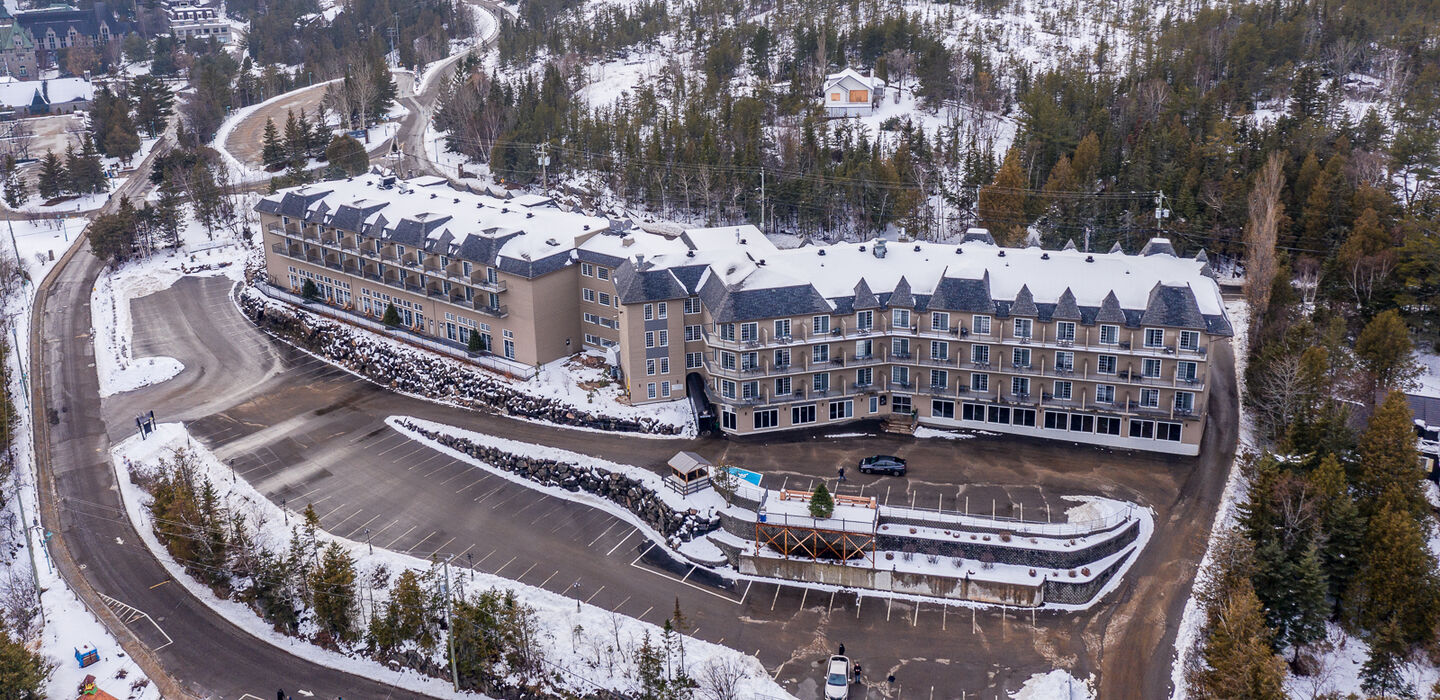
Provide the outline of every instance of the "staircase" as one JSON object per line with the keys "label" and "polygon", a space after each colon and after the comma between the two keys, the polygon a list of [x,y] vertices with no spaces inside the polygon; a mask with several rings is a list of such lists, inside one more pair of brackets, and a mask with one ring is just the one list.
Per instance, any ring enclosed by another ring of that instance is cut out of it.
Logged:
{"label": "staircase", "polygon": [[917,426],[917,422],[915,416],[910,414],[891,414],[886,417],[882,423],[882,428],[885,432],[898,434],[913,435]]}

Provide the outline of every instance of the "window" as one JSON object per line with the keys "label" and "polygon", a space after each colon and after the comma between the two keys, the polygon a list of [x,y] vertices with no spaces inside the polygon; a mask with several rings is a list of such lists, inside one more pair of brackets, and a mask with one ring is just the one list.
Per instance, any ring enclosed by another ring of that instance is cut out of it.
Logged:
{"label": "window", "polygon": [[1012,350],[1012,365],[1016,368],[1024,369],[1031,367],[1031,351],[1027,348],[1016,348]]}
{"label": "window", "polygon": [[983,422],[984,418],[985,408],[984,404],[966,403],[962,405],[962,420],[970,421]]}
{"label": "window", "polygon": [[1088,433],[1094,431],[1094,416],[1081,414],[1071,414],[1070,419],[1069,430],[1075,432],[1084,432]]}
{"label": "window", "polygon": [[702,367],[703,363],[703,353],[697,352],[692,353],[686,353],[686,369],[696,369]]}
{"label": "window", "polygon": [[981,335],[991,335],[991,317],[987,315],[976,315],[972,317],[972,329],[974,333]]}
{"label": "window", "polygon": [[849,90],[849,102],[855,103],[868,102],[869,100],[869,91],[862,89],[858,90],[853,89]]}
{"label": "window", "polygon": [[870,358],[873,354],[873,340],[869,339],[856,341],[855,350],[855,355],[856,359],[865,359]]}
{"label": "window", "polygon": [[656,347],[655,342],[655,331],[647,331],[644,335],[646,348],[652,348]]}
{"label": "window", "polygon": [[1025,377],[1012,377],[1011,392],[1018,397],[1028,397],[1030,390],[1030,379]]}
{"label": "window", "polygon": [[949,360],[949,343],[944,341],[931,341],[930,346],[930,355],[933,360],[944,361]]}
{"label": "window", "polygon": [[831,347],[827,344],[818,345],[812,346],[812,363],[819,363],[828,362],[830,358],[829,353]]}
{"label": "window", "polygon": [[644,320],[649,321],[654,319],[654,305],[648,303],[643,305]]}
{"label": "window", "polygon": [[792,388],[790,377],[782,377],[774,379],[774,395],[779,396],[790,395]]}
{"label": "window", "polygon": [[1197,331],[1179,331],[1179,345],[1180,349],[1190,351],[1198,351],[1200,335]]}
{"label": "window", "polygon": [[657,385],[652,382],[647,384],[647,396],[649,399],[653,399],[657,398]]}
{"label": "window", "polygon": [[1156,425],[1156,434],[1155,439],[1160,440],[1175,441],[1177,442],[1181,440],[1181,424],[1166,422],[1158,422]]}
{"label": "window", "polygon": [[722,340],[734,342],[735,338],[735,328],[733,323],[726,323],[717,325],[717,333]]}
{"label": "window", "polygon": [[472,274],[472,263],[468,261],[462,261],[462,270],[464,275],[468,277]]}
{"label": "window", "polygon": [[686,342],[698,341],[703,338],[703,331],[701,325],[687,325],[684,329],[684,338]]}
{"label": "window", "polygon": [[1032,409],[1016,408],[1011,410],[1012,416],[1012,424],[1017,426],[1034,427],[1036,423],[1035,419],[1036,411]]}
{"label": "window", "polygon": [[948,384],[948,372],[944,370],[938,370],[932,369],[930,372],[930,388],[936,390],[942,390],[946,388]]}
{"label": "window", "polygon": [[829,403],[829,419],[833,421],[849,418],[853,416],[853,400],[847,400],[845,401],[837,401]]}
{"label": "window", "polygon": [[776,369],[789,367],[791,361],[791,351],[788,349],[779,349],[774,352],[774,360],[773,365]]}
{"label": "window", "polygon": [[1164,333],[1163,329],[1147,328],[1144,332],[1144,346],[1147,348],[1158,348],[1163,346],[1164,340]]}
{"label": "window", "polygon": [[1176,391],[1174,398],[1174,408],[1177,413],[1182,413],[1189,414],[1194,412],[1194,393],[1185,391]]}
{"label": "window", "polygon": [[1047,429],[1065,430],[1068,425],[1068,414],[1063,412],[1053,411],[1045,411],[1043,427]]}
{"label": "window", "polygon": [[1153,408],[1159,406],[1159,391],[1155,389],[1142,389],[1140,393],[1140,406],[1145,407]]}
{"label": "window", "polygon": [[760,398],[759,383],[755,381],[750,381],[741,383],[741,398],[747,400],[756,399]]}
{"label": "window", "polygon": [[1121,419],[1112,417],[1098,416],[1096,417],[1095,432],[1098,434],[1115,435],[1120,435]]}
{"label": "window", "polygon": [[[949,314],[945,312],[931,312],[931,331],[948,331],[950,327],[950,323]],[[953,403],[952,405],[952,415],[953,413]]]}
{"label": "window", "polygon": [[505,339],[503,342],[503,354],[508,359],[515,359],[515,348],[514,341],[510,339]]}
{"label": "window", "polygon": [[871,396],[868,401],[868,412],[873,414],[879,411],[879,396]]}
{"label": "window", "polygon": [[1155,425],[1154,421],[1131,419],[1130,424],[1129,437],[1136,438],[1152,439],[1154,436],[1154,431]]}
{"label": "window", "polygon": [[758,324],[753,322],[742,323],[740,327],[741,333],[741,342],[756,342],[759,340],[758,329]]}
{"label": "window", "polygon": [[758,353],[753,351],[745,352],[740,355],[742,371],[747,371],[759,369]]}
{"label": "window", "polygon": [[1013,320],[1013,333],[1014,337],[1024,339],[1032,338],[1033,324],[1033,319],[1018,318]]}
{"label": "window", "polygon": [[823,393],[829,391],[830,387],[830,377],[829,373],[818,373],[812,376],[812,388],[814,392]]}
{"label": "window", "polygon": [[731,352],[722,352],[720,354],[720,364],[722,369],[732,371],[736,369],[736,355]]}
{"label": "window", "polygon": [[1195,383],[1197,379],[1198,369],[1197,363],[1189,361],[1177,361],[1176,376],[1178,380],[1190,383]]}
{"label": "window", "polygon": [[891,366],[891,382],[897,386],[901,387],[905,387],[909,386],[909,368],[905,366]]}
{"label": "window", "polygon": [[1057,351],[1055,357],[1055,370],[1063,372],[1074,372],[1074,352],[1068,351]]}
{"label": "window", "polygon": [[911,357],[910,346],[910,340],[907,338],[892,338],[891,357],[899,359],[907,359]]}
{"label": "window", "polygon": [[990,364],[990,346],[986,345],[974,345],[971,347],[972,363],[976,365],[987,366]]}
{"label": "window", "polygon": [[1103,345],[1117,345],[1119,341],[1118,339],[1119,333],[1119,327],[1112,325],[1100,325],[1100,343]]}
{"label": "window", "polygon": [[611,295],[607,293],[603,292],[598,292],[598,304],[605,306],[611,306]]}
{"label": "window", "polygon": [[814,334],[822,334],[830,332],[830,318],[827,316],[814,316],[812,319],[812,329]]}
{"label": "window", "polygon": [[[910,396],[894,395],[891,400],[892,410],[893,413],[904,415],[913,413],[913,409]],[[873,406],[872,411],[878,410],[878,406]]]}
{"label": "window", "polygon": [[955,415],[955,405],[953,401],[941,400],[932,400],[932,409],[931,416],[937,418],[954,419]]}
{"label": "window", "polygon": [[910,326],[910,311],[905,309],[892,309],[892,325],[897,328],[908,329]]}
{"label": "window", "polygon": [[671,396],[671,383],[668,381],[662,381],[661,384],[661,395],[663,398],[667,398]]}
{"label": "window", "polygon": [[1053,388],[1053,398],[1059,400],[1070,400],[1072,397],[1073,384],[1069,381],[1055,381]]}
{"label": "window", "polygon": [[857,329],[863,331],[867,331],[873,328],[873,311],[865,310],[856,313]]}
{"label": "window", "polygon": [[1001,406],[987,406],[986,419],[988,423],[1008,424],[1010,421],[1010,408]]}
{"label": "window", "polygon": [[729,380],[721,380],[720,387],[722,397],[728,399],[736,399],[736,382]]}
{"label": "window", "polygon": [[656,360],[652,359],[647,359],[645,364],[647,376],[652,376],[656,374]]}
{"label": "window", "polygon": [[1105,404],[1113,404],[1115,396],[1115,385],[1096,385],[1095,396],[1095,402]]}
{"label": "window", "polygon": [[788,319],[779,319],[774,321],[774,338],[779,339],[789,339],[791,336],[791,321]]}
{"label": "window", "polygon": [[658,347],[668,347],[668,330],[658,330]]}
{"label": "window", "polygon": [[792,425],[800,425],[816,422],[816,406],[812,404],[810,405],[798,406],[792,407]]}
{"label": "window", "polygon": [[696,297],[689,297],[684,300],[684,314],[689,315],[700,313],[701,309],[700,300]]}
{"label": "window", "polygon": [[662,375],[667,375],[670,373],[669,360],[668,356],[659,359],[659,367],[658,372]]}
{"label": "window", "polygon": [[1118,356],[1102,354],[1097,357],[1097,373],[1101,374],[1112,375],[1116,374],[1118,361]]}
{"label": "window", "polygon": [[1056,330],[1056,340],[1062,343],[1072,343],[1075,339],[1075,332],[1076,326],[1074,322],[1063,321],[1057,323]]}
{"label": "window", "polygon": [[735,414],[733,411],[721,409],[721,424],[722,430],[735,431],[737,423]]}
{"label": "window", "polygon": [[1161,360],[1153,358],[1147,358],[1142,361],[1142,376],[1146,378],[1156,378],[1160,377],[1161,371]]}
{"label": "window", "polygon": [[857,369],[855,382],[858,387],[867,387],[873,384],[873,368],[867,368]]}
{"label": "window", "polygon": [[980,373],[972,373],[971,376],[970,386],[971,390],[978,392],[989,392],[988,379],[988,374]]}
{"label": "window", "polygon": [[657,319],[668,319],[668,302],[662,302],[657,302]]}
{"label": "window", "polygon": [[582,289],[582,299],[587,302],[591,302],[592,303],[596,301],[596,294],[594,290],[586,288],[587,289]]}
{"label": "window", "polygon": [[601,280],[608,280],[610,277],[610,272],[608,268],[601,267],[597,267],[595,271],[596,271],[596,277]]}
{"label": "window", "polygon": [[778,411],[773,408],[768,410],[758,410],[753,413],[753,420],[754,428],[758,430],[772,428],[778,426]]}

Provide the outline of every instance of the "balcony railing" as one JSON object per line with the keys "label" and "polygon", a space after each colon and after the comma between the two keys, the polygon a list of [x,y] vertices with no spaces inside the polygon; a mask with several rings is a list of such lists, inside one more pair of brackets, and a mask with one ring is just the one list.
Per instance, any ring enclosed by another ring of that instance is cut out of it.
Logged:
{"label": "balcony railing", "polygon": [[508,309],[506,305],[501,305],[493,306],[483,302],[477,297],[472,304],[475,311],[497,318],[505,318],[508,314]]}

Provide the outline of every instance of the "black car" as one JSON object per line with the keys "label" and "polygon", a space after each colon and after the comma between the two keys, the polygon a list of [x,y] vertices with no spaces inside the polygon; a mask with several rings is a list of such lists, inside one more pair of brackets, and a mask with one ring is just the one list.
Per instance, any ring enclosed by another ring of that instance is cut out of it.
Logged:
{"label": "black car", "polygon": [[858,469],[861,473],[876,473],[903,476],[906,472],[906,461],[898,457],[886,455],[878,455],[862,459],[859,464]]}

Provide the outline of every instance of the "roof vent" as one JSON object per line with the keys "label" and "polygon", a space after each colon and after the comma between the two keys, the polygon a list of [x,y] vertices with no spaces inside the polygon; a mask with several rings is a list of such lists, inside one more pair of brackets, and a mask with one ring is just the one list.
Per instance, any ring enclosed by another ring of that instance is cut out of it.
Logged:
{"label": "roof vent", "polygon": [[1043,260],[1049,260],[1050,258],[1047,251],[1046,253],[1042,253],[1041,258]]}
{"label": "roof vent", "polygon": [[526,218],[529,219],[534,217],[534,213],[532,212],[527,212],[526,214]]}
{"label": "roof vent", "polygon": [[998,254],[998,257],[1002,257],[1002,259],[1006,255],[1004,250],[1000,250]]}
{"label": "roof vent", "polygon": [[695,256],[695,251],[693,250],[688,250],[686,256],[689,258],[694,258]]}
{"label": "roof vent", "polygon": [[458,198],[453,198],[453,203],[457,204],[460,203],[460,199],[457,197]]}
{"label": "roof vent", "polygon": [[875,244],[873,251],[873,255],[878,259],[884,259],[886,252],[886,245],[884,239],[878,239]]}
{"label": "roof vent", "polygon": [[742,238],[737,241],[741,245],[745,245],[746,243],[746,239]]}
{"label": "roof vent", "polygon": [[865,245],[860,245],[858,249],[861,252],[865,252],[867,248]]}
{"label": "roof vent", "polygon": [[508,213],[509,211],[508,207],[502,207],[501,212],[504,213]]}
{"label": "roof vent", "polygon": [[963,254],[963,249],[959,247],[957,247],[955,251],[956,254]]}
{"label": "roof vent", "polygon": [[1095,261],[1094,256],[1092,255],[1087,255],[1085,259],[1085,262],[1090,263],[1094,263]]}
{"label": "roof vent", "polygon": [[560,246],[559,242],[554,238],[550,238],[546,240],[546,244],[552,246]]}
{"label": "roof vent", "polygon": [[583,225],[582,230],[585,231],[589,231],[590,229],[590,225],[586,224],[587,225]]}
{"label": "roof vent", "polygon": [[826,254],[826,250],[822,248],[822,249],[818,250],[818,255],[821,256],[825,256]]}
{"label": "roof vent", "polygon": [[913,251],[916,252],[920,252],[921,250],[921,246],[917,244],[913,247]]}
{"label": "roof vent", "polygon": [[437,198],[437,194],[435,193],[431,193],[430,195],[430,199],[435,199]]}
{"label": "roof vent", "polygon": [[759,259],[756,264],[757,264],[757,267],[764,266],[766,263],[764,259]]}

